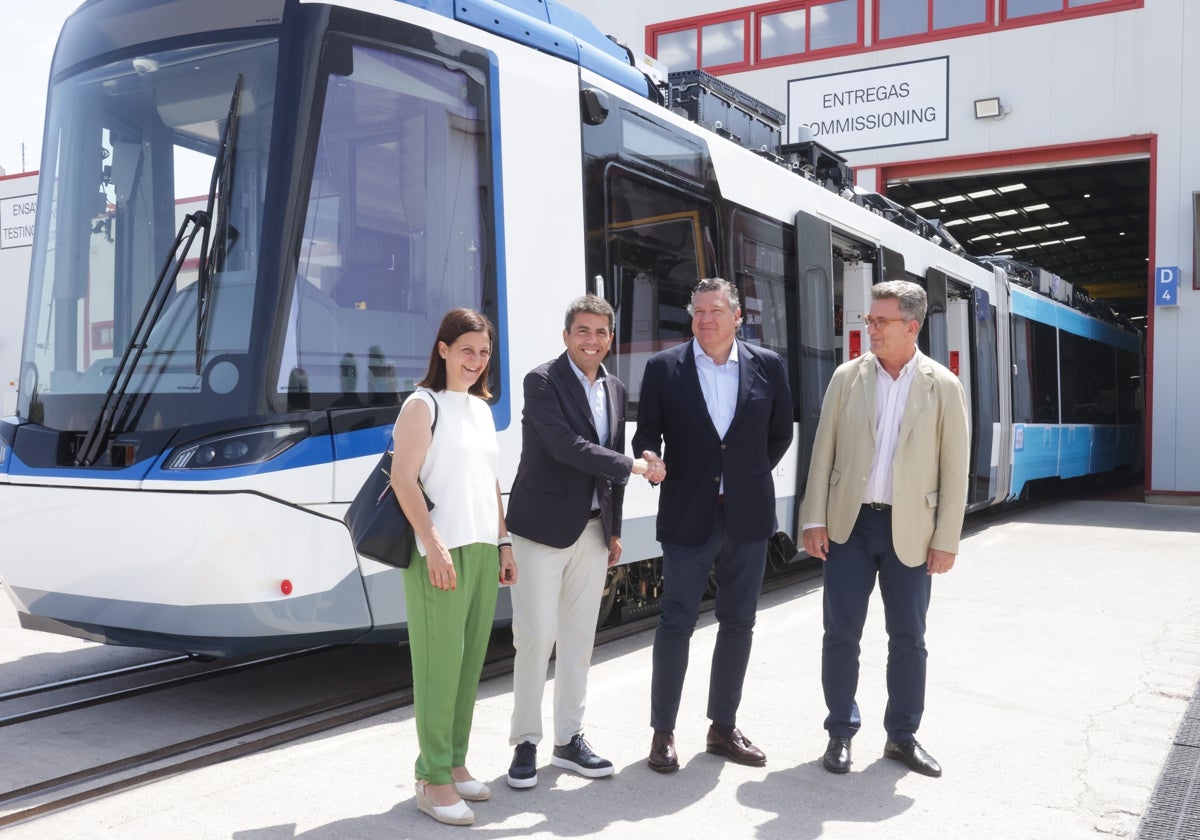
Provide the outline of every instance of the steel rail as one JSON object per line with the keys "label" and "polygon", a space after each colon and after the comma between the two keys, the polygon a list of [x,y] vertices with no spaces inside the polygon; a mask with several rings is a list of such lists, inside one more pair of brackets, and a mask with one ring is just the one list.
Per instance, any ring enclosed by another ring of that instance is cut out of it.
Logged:
{"label": "steel rail", "polygon": [[204,671],[119,690],[6,716],[0,718],[0,728],[68,712],[75,711],[137,696],[214,678],[283,662],[326,651],[333,650],[336,646],[319,646],[208,669]]}
{"label": "steel rail", "polygon": [[98,681],[156,669],[183,662],[193,661],[193,657],[185,655],[129,666],[22,688],[0,693],[0,702],[41,694]]}

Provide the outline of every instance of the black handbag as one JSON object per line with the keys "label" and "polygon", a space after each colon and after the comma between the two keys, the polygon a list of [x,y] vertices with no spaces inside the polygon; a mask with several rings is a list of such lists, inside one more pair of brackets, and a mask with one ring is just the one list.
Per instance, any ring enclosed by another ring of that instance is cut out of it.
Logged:
{"label": "black handbag", "polygon": [[[390,478],[394,451],[389,448],[369,475],[346,512],[344,521],[350,532],[356,553],[394,567],[405,568],[409,566],[414,543],[413,530],[396,498]],[[433,399],[434,411],[431,433],[436,429],[438,415],[437,400]],[[434,504],[421,487],[428,510],[434,510]]]}

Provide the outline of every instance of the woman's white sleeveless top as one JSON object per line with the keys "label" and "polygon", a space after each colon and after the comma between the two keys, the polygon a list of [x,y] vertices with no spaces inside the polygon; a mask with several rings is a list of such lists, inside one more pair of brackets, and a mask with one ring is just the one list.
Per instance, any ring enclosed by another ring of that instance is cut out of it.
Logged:
{"label": "woman's white sleeveless top", "polygon": [[[436,414],[437,420],[431,443],[419,473],[425,491],[436,507],[429,514],[447,550],[475,543],[497,544],[499,516],[496,495],[496,477],[498,458],[498,441],[490,408],[482,399],[465,392],[440,391],[432,392],[422,389],[407,397],[401,412],[415,399],[428,404],[431,417],[435,414],[433,399],[437,402]],[[416,541],[420,554],[425,555],[425,548],[418,537]]]}

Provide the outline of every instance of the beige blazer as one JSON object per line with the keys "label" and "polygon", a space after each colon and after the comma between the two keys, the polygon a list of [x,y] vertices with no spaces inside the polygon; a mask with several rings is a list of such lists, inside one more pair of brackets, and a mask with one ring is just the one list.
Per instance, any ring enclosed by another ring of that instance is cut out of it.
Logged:
{"label": "beige blazer", "polygon": [[[967,499],[969,459],[969,432],[963,387],[953,372],[917,351],[916,366],[898,437],[893,472],[892,532],[894,549],[902,563],[913,568],[925,564],[930,547],[957,555]],[[876,383],[876,359],[871,352],[838,367],[825,394],[813,449],[802,513],[802,524],[824,524],[832,541],[844,544],[849,538],[862,504],[875,451]]]}

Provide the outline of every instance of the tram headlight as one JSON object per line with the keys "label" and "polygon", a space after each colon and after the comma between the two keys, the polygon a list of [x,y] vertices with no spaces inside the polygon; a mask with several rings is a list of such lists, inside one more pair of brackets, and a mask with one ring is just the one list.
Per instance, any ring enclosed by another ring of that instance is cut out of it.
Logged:
{"label": "tram headlight", "polygon": [[168,458],[166,469],[174,470],[230,468],[269,461],[310,435],[307,424],[282,424],[216,436],[192,443],[178,450]]}

